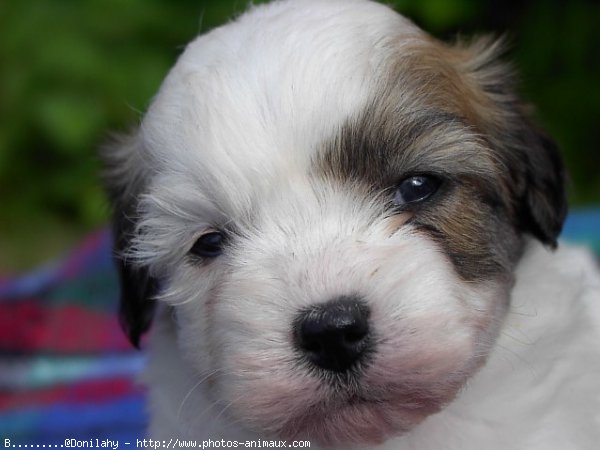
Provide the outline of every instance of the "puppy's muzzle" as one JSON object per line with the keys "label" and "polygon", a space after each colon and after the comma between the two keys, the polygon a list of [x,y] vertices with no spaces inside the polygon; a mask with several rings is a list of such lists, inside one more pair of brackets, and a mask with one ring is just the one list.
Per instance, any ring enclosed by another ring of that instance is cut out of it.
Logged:
{"label": "puppy's muzzle", "polygon": [[369,321],[370,311],[367,305],[357,297],[341,297],[332,301],[310,307],[299,312],[293,324],[295,345],[305,359],[315,366],[319,368],[340,373],[348,371],[355,366],[372,350],[373,345]]}

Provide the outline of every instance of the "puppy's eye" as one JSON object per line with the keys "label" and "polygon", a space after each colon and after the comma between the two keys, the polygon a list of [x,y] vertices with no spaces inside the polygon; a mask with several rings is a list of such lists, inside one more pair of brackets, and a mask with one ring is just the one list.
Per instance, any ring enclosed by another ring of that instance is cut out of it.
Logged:
{"label": "puppy's eye", "polygon": [[441,180],[433,176],[427,175],[417,175],[405,179],[395,188],[393,202],[395,206],[402,206],[406,204],[420,202],[427,199],[437,191],[441,183]]}
{"label": "puppy's eye", "polygon": [[224,237],[222,233],[217,231],[209,232],[204,234],[198,238],[190,250],[190,254],[204,258],[214,258],[218,256],[222,253],[222,248]]}

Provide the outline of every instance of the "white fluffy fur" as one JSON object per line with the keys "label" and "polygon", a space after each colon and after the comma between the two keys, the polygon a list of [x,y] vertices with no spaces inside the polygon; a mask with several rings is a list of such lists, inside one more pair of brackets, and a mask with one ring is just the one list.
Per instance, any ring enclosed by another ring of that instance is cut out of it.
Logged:
{"label": "white fluffy fur", "polygon": [[[146,116],[136,138],[139,149],[126,160],[132,176],[145,183],[136,235],[125,256],[161,280],[160,310],[154,324],[149,365],[143,380],[150,386],[151,438],[237,439],[273,438],[280,424],[316,404],[315,425],[338,413],[347,439],[373,449],[593,449],[600,440],[600,290],[600,280],[587,253],[562,246],[554,255],[532,241],[518,268],[509,311],[510,280],[463,281],[453,269],[451,260],[430,238],[384,214],[376,198],[366,199],[358,186],[342,186],[310,174],[322,140],[335,134],[348,118],[360,113],[380,87],[374,74],[386,71],[401,46],[426,37],[417,27],[382,5],[362,0],[294,0],[257,7],[232,24],[214,30],[191,43],[166,80]],[[288,327],[299,308],[353,292],[366,296],[372,311],[371,321],[379,334],[377,353],[361,381],[367,403],[356,406],[344,404],[344,395],[297,366]],[[191,264],[186,255],[199,235],[216,227],[234,225],[238,238],[222,257],[207,264]],[[451,399],[468,378],[459,396],[441,411],[421,421],[400,408],[402,393],[436,389],[442,401]],[[361,423],[384,411],[391,424],[361,436]],[[264,430],[259,436],[247,429]]]}

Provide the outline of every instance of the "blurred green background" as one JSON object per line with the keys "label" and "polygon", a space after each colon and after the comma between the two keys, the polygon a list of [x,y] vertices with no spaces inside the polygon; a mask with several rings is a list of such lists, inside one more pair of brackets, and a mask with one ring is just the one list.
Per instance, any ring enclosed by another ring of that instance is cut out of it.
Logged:
{"label": "blurred green background", "polygon": [[[238,0],[0,0],[0,274],[22,270],[59,254],[88,232],[106,224],[108,209],[98,178],[97,148],[107,139],[109,131],[124,131],[136,124],[169,68],[188,41],[198,34],[222,23],[244,9],[250,1]],[[388,2],[436,36],[447,39],[457,34],[507,33],[513,46],[508,58],[515,60],[521,74],[523,95],[537,105],[538,119],[557,140],[563,149],[572,178],[570,196],[572,204],[581,206],[600,202],[600,41],[597,36],[600,22],[600,1],[437,0],[398,0]]]}

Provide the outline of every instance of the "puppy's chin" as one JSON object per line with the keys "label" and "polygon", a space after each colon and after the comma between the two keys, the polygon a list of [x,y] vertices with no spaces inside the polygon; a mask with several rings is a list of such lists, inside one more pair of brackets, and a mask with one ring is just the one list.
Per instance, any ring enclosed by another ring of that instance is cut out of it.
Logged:
{"label": "puppy's chin", "polygon": [[[416,373],[409,375],[402,370],[402,364],[396,361],[385,362],[375,361],[373,370],[363,377],[338,379],[334,376],[313,376],[312,380],[303,379],[290,373],[266,378],[259,376],[252,381],[244,383],[236,391],[229,391],[227,397],[231,399],[231,413],[249,428],[262,434],[290,440],[308,439],[327,447],[363,444],[379,444],[390,438],[407,432],[416,426],[428,416],[437,412],[453,400],[470,375],[483,363],[483,358],[468,359],[464,354],[465,360],[454,362],[444,375],[438,374]],[[246,377],[252,378],[251,373],[245,372]]]}
{"label": "puppy's chin", "polygon": [[[379,444],[391,437],[408,431],[421,422],[425,417],[438,411],[455,396],[457,387],[448,390],[437,398],[432,398],[431,393],[420,392],[418,388],[412,391],[409,386],[394,388],[399,392],[382,398],[374,397],[370,398],[351,395],[328,396],[316,403],[312,400],[303,408],[298,404],[298,411],[292,413],[286,403],[279,399],[279,405],[272,402],[268,406],[263,404],[270,396],[261,400],[252,397],[247,399],[247,404],[238,404],[238,411],[243,419],[243,410],[253,417],[247,417],[248,426],[258,431],[286,439],[308,439],[326,446],[335,446],[355,444]],[[279,423],[271,417],[290,416]],[[256,409],[257,403],[260,414],[256,415]],[[277,423],[277,427],[273,428],[273,422]]]}
{"label": "puppy's chin", "polygon": [[414,427],[428,415],[438,411],[439,407],[401,408],[391,400],[349,398],[343,401],[324,401],[322,405],[316,405],[301,415],[287,423],[282,427],[279,434],[289,440],[306,438],[316,441],[325,446],[334,446],[358,444],[381,444],[389,438],[407,431]]}

